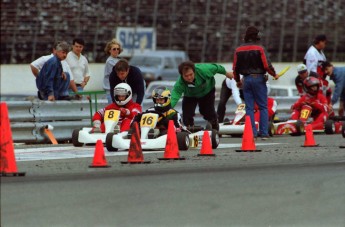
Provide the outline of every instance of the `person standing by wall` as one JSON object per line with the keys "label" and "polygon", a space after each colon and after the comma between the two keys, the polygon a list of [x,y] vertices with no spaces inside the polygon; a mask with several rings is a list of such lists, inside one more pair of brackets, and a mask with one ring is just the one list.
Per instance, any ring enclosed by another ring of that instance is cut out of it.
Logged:
{"label": "person standing by wall", "polygon": [[222,74],[231,79],[233,78],[233,72],[226,72],[225,68],[218,64],[195,64],[191,61],[184,61],[179,66],[179,70],[180,76],[173,87],[171,99],[171,105],[173,109],[183,94],[182,106],[183,122],[188,128],[194,126],[194,118],[196,106],[199,106],[200,113],[205,119],[211,123],[213,129],[219,130],[219,126],[217,116],[215,109],[215,81],[214,77],[217,73]]}
{"label": "person standing by wall", "polygon": [[74,78],[75,83],[78,89],[78,91],[83,91],[88,82],[90,78],[89,64],[88,61],[85,56],[83,56],[82,52],[85,44],[84,40],[80,38],[77,38],[73,40],[72,47],[72,51],[69,52],[67,56],[66,60],[70,67],[72,71]]}
{"label": "person standing by wall", "polygon": [[304,62],[309,72],[313,72],[317,73],[321,76],[323,77],[324,73],[322,69],[322,63],[326,61],[326,57],[323,51],[326,46],[327,40],[327,39],[326,35],[322,34],[318,35],[314,38],[313,45],[310,46],[304,58]]}
{"label": "person standing by wall", "polygon": [[107,58],[104,71],[103,88],[106,92],[107,97],[109,105],[111,102],[112,104],[112,98],[110,92],[110,88],[109,77],[115,64],[119,61],[118,55],[123,51],[122,48],[121,44],[115,39],[113,39],[107,43],[105,48],[104,50],[106,54],[109,54],[108,58]]}
{"label": "person standing by wall", "polygon": [[[276,79],[279,78],[267,55],[265,48],[257,43],[260,39],[259,30],[253,26],[249,26],[246,30],[244,40],[244,44],[240,45],[235,51],[233,65],[233,73],[239,87],[242,86],[242,83],[240,79],[240,74],[243,75],[243,92],[246,106],[246,115],[250,116],[254,137],[260,136],[264,140],[269,139],[268,128],[268,116],[267,101],[268,99],[266,82],[268,79],[266,71]],[[260,111],[259,134],[257,131],[254,121],[254,106],[255,102],[258,106]]]}
{"label": "person standing by wall", "polygon": [[113,102],[115,102],[114,95],[114,87],[120,83],[126,83],[131,87],[133,94],[133,100],[140,105],[141,105],[142,102],[144,97],[145,89],[145,83],[140,69],[139,68],[128,64],[128,61],[124,59],[120,59],[115,65],[109,77],[110,88],[110,92],[112,99]]}

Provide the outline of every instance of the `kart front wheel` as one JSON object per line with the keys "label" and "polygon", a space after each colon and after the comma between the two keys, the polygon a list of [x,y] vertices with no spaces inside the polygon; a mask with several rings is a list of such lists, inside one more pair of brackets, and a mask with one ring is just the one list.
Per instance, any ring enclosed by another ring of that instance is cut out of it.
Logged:
{"label": "kart front wheel", "polygon": [[79,142],[79,134],[80,130],[79,129],[75,129],[74,131],[73,129],[72,136],[72,142],[75,147],[81,147],[85,144]]}
{"label": "kart front wheel", "polygon": [[189,140],[189,136],[187,132],[178,132],[177,135],[177,139],[179,150],[187,150],[189,149],[189,145],[190,141]]}
{"label": "kart front wheel", "polygon": [[301,136],[304,131],[304,123],[302,121],[298,120],[297,120],[296,124],[295,122],[296,132],[292,133],[291,132],[291,136]]}
{"label": "kart front wheel", "polygon": [[335,130],[335,125],[333,120],[327,120],[325,123],[325,133],[328,134],[334,134]]}
{"label": "kart front wheel", "polygon": [[118,151],[118,148],[114,148],[112,145],[113,135],[114,137],[115,133],[108,133],[106,137],[106,147],[109,152],[116,151]]}

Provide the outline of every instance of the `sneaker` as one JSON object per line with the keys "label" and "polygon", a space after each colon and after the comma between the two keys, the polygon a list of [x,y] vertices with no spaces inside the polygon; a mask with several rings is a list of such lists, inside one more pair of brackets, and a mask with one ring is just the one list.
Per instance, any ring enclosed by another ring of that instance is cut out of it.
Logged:
{"label": "sneaker", "polygon": [[148,137],[149,139],[153,139],[155,136],[155,134],[154,129],[151,128],[148,133]]}
{"label": "sneaker", "polygon": [[268,136],[265,136],[261,137],[261,140],[265,140],[264,141],[269,139],[269,137]]}

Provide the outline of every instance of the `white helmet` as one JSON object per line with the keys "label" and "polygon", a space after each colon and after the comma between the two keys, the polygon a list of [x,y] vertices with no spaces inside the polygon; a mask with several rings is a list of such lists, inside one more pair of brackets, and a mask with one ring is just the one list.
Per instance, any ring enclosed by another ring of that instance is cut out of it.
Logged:
{"label": "white helmet", "polygon": [[[115,85],[114,92],[114,98],[117,105],[122,106],[127,104],[132,98],[132,91],[130,86],[126,83],[121,83],[116,86]],[[117,96],[119,95],[125,95],[126,97],[127,98],[123,101],[120,101]]]}

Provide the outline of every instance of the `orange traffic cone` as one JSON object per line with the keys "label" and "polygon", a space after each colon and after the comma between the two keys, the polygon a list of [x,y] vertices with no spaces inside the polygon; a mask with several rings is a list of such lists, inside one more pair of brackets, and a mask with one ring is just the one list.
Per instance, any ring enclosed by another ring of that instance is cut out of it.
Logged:
{"label": "orange traffic cone", "polygon": [[215,154],[213,152],[211,143],[211,139],[209,135],[209,132],[206,130],[205,129],[202,139],[202,144],[200,152],[201,153],[197,155],[200,156],[215,156]]}
{"label": "orange traffic cone", "polygon": [[245,120],[244,132],[242,138],[242,146],[241,150],[236,150],[236,152],[259,152],[262,150],[257,150],[256,147],[253,134],[251,121],[249,115],[246,115]]}
{"label": "orange traffic cone", "polygon": [[316,144],[314,139],[313,132],[313,128],[311,124],[308,124],[305,128],[305,141],[303,146],[301,147],[315,147],[319,145],[317,144]]}
{"label": "orange traffic cone", "polygon": [[96,144],[95,149],[93,160],[93,161],[92,165],[88,166],[91,168],[106,168],[110,167],[107,163],[105,156],[104,147],[102,141],[103,140],[97,140]]}
{"label": "orange traffic cone", "polygon": [[134,131],[132,134],[130,142],[130,145],[128,153],[128,161],[126,162],[120,162],[123,164],[143,164],[150,163],[150,161],[144,161],[144,158],[142,150],[140,138],[140,134],[137,122],[134,122],[133,128],[134,126]]}
{"label": "orange traffic cone", "polygon": [[25,176],[25,172],[17,172],[16,159],[15,161],[14,148],[12,139],[12,135],[11,131],[7,105],[6,103],[1,103],[0,106],[0,146],[1,150],[0,157],[0,177],[3,176]]}
{"label": "orange traffic cone", "polygon": [[184,157],[180,157],[176,134],[175,128],[173,120],[169,120],[168,130],[167,135],[166,145],[165,149],[164,156],[163,158],[157,158],[160,160],[185,160],[185,158]]}

